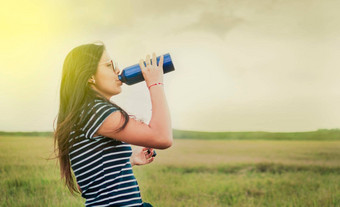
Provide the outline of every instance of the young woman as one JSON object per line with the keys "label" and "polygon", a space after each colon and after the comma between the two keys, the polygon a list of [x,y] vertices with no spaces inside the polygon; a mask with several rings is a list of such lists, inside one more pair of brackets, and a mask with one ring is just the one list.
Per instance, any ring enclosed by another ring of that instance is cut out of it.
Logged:
{"label": "young woman", "polygon": [[[85,206],[152,206],[142,202],[138,184],[132,170],[132,165],[144,165],[153,161],[153,149],[165,149],[171,146],[173,141],[170,115],[163,86],[163,55],[157,65],[156,56],[154,52],[151,65],[150,56],[146,55],[145,66],[142,58],[139,62],[145,81],[150,93],[152,108],[152,116],[148,125],[129,116],[122,108],[110,101],[111,96],[120,94],[122,82],[118,80],[119,69],[115,67],[103,44],[83,44],[71,50],[64,61],[60,91],[60,103],[56,129],[54,135],[55,148],[60,164],[61,177],[72,194],[79,193],[86,199]],[[132,152],[131,145],[143,146]]]}

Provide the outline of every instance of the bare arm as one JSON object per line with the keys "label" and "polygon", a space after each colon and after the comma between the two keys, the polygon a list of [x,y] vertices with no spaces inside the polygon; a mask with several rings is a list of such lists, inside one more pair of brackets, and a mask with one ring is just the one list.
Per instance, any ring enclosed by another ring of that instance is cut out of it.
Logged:
{"label": "bare arm", "polygon": [[149,127],[153,129],[157,129],[159,134],[162,136],[171,138],[171,143],[172,141],[172,130],[170,114],[169,109],[166,98],[163,86],[162,85],[158,85],[150,88],[150,93],[152,105],[152,117],[149,123]]}
{"label": "bare arm", "polygon": [[[164,90],[163,85],[156,85],[150,88],[150,94],[152,106],[152,116],[149,125],[131,118],[125,128],[119,132],[115,132],[113,131],[120,127],[123,122],[123,118],[121,112],[117,111],[108,116],[100,127],[96,133],[97,134],[112,138],[135,145],[159,149],[164,149],[170,147],[173,141],[172,135],[172,131],[170,114]],[[152,64],[150,64],[149,54],[146,59],[147,67],[145,67],[141,59],[140,64],[147,86],[149,86],[154,83],[163,82],[163,57],[162,55],[158,67],[157,65],[155,52],[154,54]]]}

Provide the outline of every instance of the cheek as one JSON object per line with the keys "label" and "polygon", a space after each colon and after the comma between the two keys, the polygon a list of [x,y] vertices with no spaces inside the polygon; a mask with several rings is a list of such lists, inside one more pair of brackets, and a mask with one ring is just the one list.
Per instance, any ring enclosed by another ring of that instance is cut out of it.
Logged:
{"label": "cheek", "polygon": [[100,74],[100,76],[98,77],[100,81],[99,81],[101,86],[104,87],[112,87],[112,84],[114,84],[114,74],[109,72],[104,73]]}
{"label": "cheek", "polygon": [[113,73],[110,71],[106,69],[102,69],[98,74],[97,72],[97,77],[102,81],[106,81],[112,79],[113,77]]}

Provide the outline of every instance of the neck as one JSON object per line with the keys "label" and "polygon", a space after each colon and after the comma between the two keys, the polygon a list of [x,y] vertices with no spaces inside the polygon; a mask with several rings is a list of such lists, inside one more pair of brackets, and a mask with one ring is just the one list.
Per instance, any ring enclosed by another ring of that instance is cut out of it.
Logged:
{"label": "neck", "polygon": [[[100,94],[108,100],[110,100],[110,99],[112,96],[113,95],[105,94],[100,91],[94,86],[92,86],[92,89],[96,91],[96,92]],[[95,96],[102,98],[101,96],[97,95]]]}

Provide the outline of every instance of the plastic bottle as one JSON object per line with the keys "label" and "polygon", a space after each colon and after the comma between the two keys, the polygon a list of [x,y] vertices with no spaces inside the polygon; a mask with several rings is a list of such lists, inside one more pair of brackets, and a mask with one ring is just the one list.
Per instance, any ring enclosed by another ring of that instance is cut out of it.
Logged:
{"label": "plastic bottle", "polygon": [[[131,85],[144,81],[144,78],[140,67],[139,64],[135,64],[135,65],[130,66],[123,69],[120,75],[118,75],[119,80],[128,85]],[[164,74],[175,70],[171,57],[169,53],[167,53],[163,55],[163,72]],[[160,58],[160,56],[158,56],[157,58],[156,56],[157,63],[158,65]],[[151,62],[152,64],[152,60],[151,58]]]}

